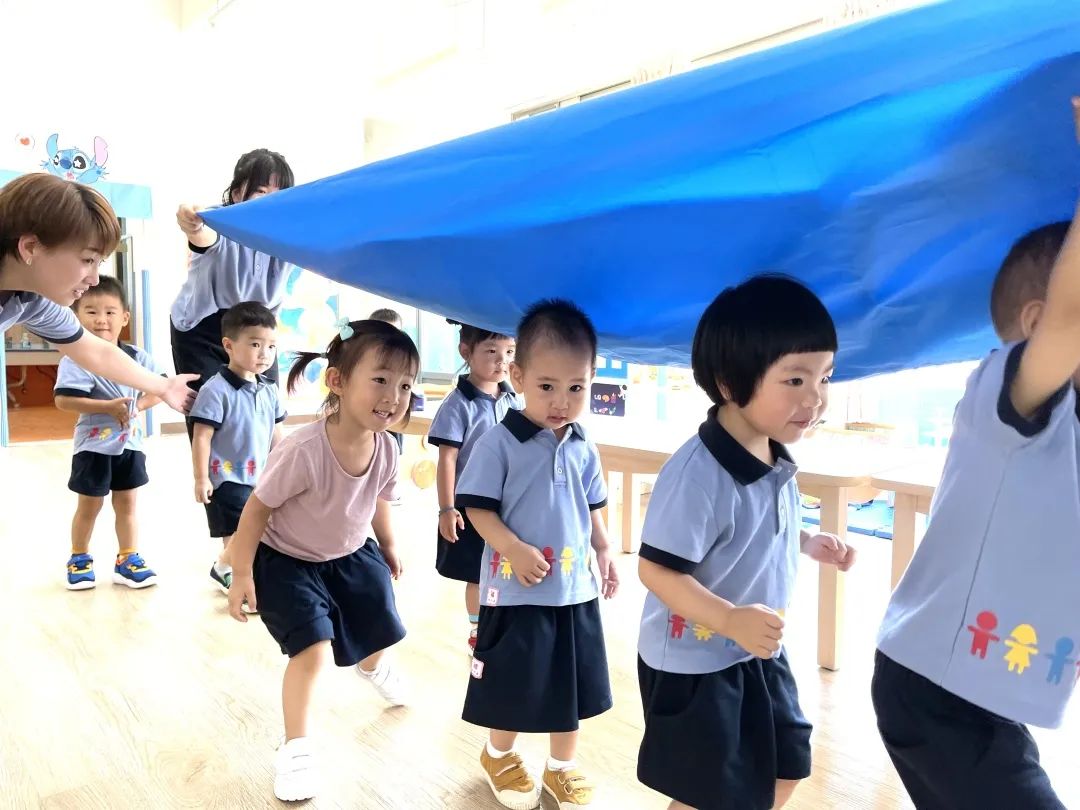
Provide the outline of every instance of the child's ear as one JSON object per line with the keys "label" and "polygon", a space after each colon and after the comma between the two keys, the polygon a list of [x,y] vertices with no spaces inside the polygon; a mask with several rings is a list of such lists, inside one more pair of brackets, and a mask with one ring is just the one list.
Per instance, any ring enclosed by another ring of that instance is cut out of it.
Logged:
{"label": "child's ear", "polygon": [[464,342],[460,342],[458,348],[459,354],[462,360],[467,363],[469,362],[470,352],[468,345]]}
{"label": "child's ear", "polygon": [[523,370],[516,362],[512,361],[509,368],[509,371],[512,384],[516,391],[521,391],[524,389]]}
{"label": "child's ear", "polygon": [[1037,324],[1041,317],[1045,303],[1041,300],[1031,300],[1025,304],[1020,313],[1018,321],[1021,332],[1024,339],[1028,339],[1032,335]]}
{"label": "child's ear", "polygon": [[336,367],[331,366],[326,369],[325,376],[325,383],[328,390],[340,397],[342,394],[342,376],[340,370]]}
{"label": "child's ear", "polygon": [[231,338],[227,337],[222,337],[222,345],[226,352],[231,352],[233,348],[233,343]]}
{"label": "child's ear", "polygon": [[733,401],[730,390],[718,377],[716,383],[718,390],[725,403]]}

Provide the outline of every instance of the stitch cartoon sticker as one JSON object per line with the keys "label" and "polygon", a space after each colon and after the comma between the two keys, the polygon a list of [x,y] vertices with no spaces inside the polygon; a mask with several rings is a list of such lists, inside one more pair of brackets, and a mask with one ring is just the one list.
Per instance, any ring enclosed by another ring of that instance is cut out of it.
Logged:
{"label": "stitch cartoon sticker", "polygon": [[108,159],[108,146],[105,140],[98,135],[94,138],[92,155],[77,148],[59,149],[59,133],[54,133],[49,138],[46,146],[47,158],[41,165],[43,169],[56,176],[84,184],[93,184],[106,174],[105,164]]}

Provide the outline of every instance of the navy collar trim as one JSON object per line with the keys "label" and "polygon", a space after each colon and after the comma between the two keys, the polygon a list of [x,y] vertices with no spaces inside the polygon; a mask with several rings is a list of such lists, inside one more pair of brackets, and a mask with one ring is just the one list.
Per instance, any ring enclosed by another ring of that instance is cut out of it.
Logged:
{"label": "navy collar trim", "polygon": [[[736,482],[744,486],[752,484],[771,472],[773,468],[752,454],[735,439],[717,420],[718,406],[714,406],[709,410],[707,420],[700,425],[698,433],[699,438],[715,459],[732,477]],[[794,464],[793,459],[785,446],[770,439],[769,445],[776,458]]]}
{"label": "navy collar trim", "polygon": [[[511,409],[502,420],[502,424],[519,442],[525,443],[545,429],[530,420],[522,411]],[[584,430],[578,422],[573,422],[568,425],[574,438],[582,440],[586,438]]]}

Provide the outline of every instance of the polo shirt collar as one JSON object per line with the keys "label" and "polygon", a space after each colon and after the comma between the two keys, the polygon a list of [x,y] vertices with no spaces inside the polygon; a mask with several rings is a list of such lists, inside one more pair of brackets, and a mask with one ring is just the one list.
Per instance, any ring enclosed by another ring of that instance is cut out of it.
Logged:
{"label": "polo shirt collar", "polygon": [[[752,454],[735,439],[717,420],[718,406],[714,406],[709,410],[707,420],[700,425],[698,433],[699,438],[715,459],[732,477],[736,482],[744,486],[752,484],[771,472],[773,468]],[[770,439],[769,444],[775,457],[794,465],[794,461],[784,445]]]}
{"label": "polo shirt collar", "polygon": [[[222,365],[220,371],[221,375],[234,389],[239,390],[250,383],[239,375],[234,372],[226,365]],[[264,375],[257,374],[254,385],[264,385],[270,382]]]}
{"label": "polo shirt collar", "polygon": [[[482,391],[469,380],[465,374],[458,377],[457,389],[467,400],[471,401],[480,396],[491,398],[491,396]],[[514,394],[515,392],[510,384],[505,380],[499,383],[499,390],[500,394]]]}
{"label": "polo shirt collar", "polygon": [[[525,443],[534,437],[544,429],[525,416],[523,412],[511,409],[501,422],[519,442]],[[578,422],[573,422],[568,425],[572,437],[583,441],[586,437],[584,429]]]}

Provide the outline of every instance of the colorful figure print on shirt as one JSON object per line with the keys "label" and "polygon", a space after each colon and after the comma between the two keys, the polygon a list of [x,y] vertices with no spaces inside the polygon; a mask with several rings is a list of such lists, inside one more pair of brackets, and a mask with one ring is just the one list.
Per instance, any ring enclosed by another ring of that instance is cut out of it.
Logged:
{"label": "colorful figure print on shirt", "polygon": [[976,618],[976,626],[968,625],[967,628],[973,635],[971,650],[971,655],[976,655],[985,660],[988,651],[989,643],[1002,640],[991,632],[998,626],[998,619],[992,611],[981,611]]}
{"label": "colorful figure print on shirt", "polygon": [[555,554],[553,548],[549,546],[543,548],[542,554],[549,567],[545,575],[547,577],[552,576],[555,570]]}
{"label": "colorful figure print on shirt", "polygon": [[1073,651],[1075,646],[1073,640],[1067,637],[1062,637],[1057,640],[1054,653],[1044,655],[1052,662],[1047,677],[1047,682],[1057,685],[1061,683],[1066,666],[1073,663],[1073,659],[1068,657]]}
{"label": "colorful figure print on shirt", "polygon": [[568,546],[563,548],[560,556],[561,558],[561,567],[563,575],[569,575],[572,571],[575,557],[573,549]]}
{"label": "colorful figure print on shirt", "polygon": [[669,621],[671,625],[671,637],[675,639],[682,639],[688,624],[685,618],[673,613]]}
{"label": "colorful figure print on shirt", "polygon": [[1009,664],[1009,671],[1021,675],[1031,664],[1031,657],[1038,654],[1036,633],[1033,627],[1027,624],[1021,624],[1014,628],[1009,638],[1005,642],[1006,646],[1010,648],[1004,657]]}

